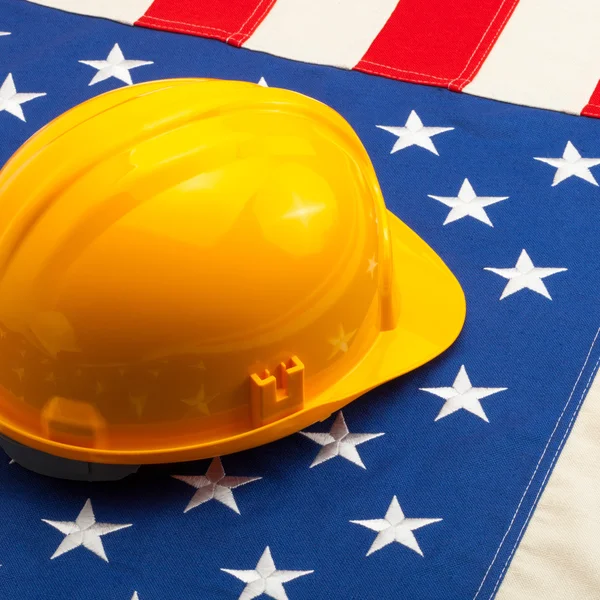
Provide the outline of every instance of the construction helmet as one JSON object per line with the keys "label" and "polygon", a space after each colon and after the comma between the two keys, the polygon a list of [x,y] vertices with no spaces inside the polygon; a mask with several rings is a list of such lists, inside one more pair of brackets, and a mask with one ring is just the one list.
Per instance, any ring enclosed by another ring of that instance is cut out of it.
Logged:
{"label": "construction helmet", "polygon": [[374,170],[364,147],[348,123],[330,107],[298,93],[245,82],[178,78],[125,87],[91,99],[53,120],[20,148],[0,172],[0,442],[15,459],[31,469],[70,478],[119,478],[142,464],[198,459],[239,451],[286,436],[326,417],[363,393],[436,357],[457,338],[466,314],[461,286],[434,251],[386,208]]}

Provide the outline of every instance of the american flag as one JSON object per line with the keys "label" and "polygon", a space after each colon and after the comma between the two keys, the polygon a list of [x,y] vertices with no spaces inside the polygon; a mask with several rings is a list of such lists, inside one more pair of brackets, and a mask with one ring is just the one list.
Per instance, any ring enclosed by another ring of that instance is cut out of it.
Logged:
{"label": "american flag", "polygon": [[572,0],[567,4],[561,0],[485,0],[474,3],[470,0],[379,0],[371,2],[351,0],[212,0],[208,2],[157,0],[30,0],[41,4],[80,13],[108,18],[128,24],[218,39],[232,45],[317,64],[332,65],[421,84],[426,84],[500,100],[596,117],[600,116],[600,70],[598,66],[600,5],[592,0]]}
{"label": "american flag", "polygon": [[[559,530],[543,500],[562,467],[559,458],[599,364],[600,280],[600,122],[580,116],[492,101],[477,95],[590,115],[599,72],[591,53],[598,46],[597,26],[575,32],[579,14],[574,8],[559,40],[551,34],[561,21],[560,2],[392,2],[244,1],[199,3],[138,0],[119,2],[47,0],[43,4],[144,26],[139,28],[14,0],[0,0],[0,159],[3,163],[36,130],[69,108],[97,94],[131,83],[174,77],[208,77],[245,80],[301,92],[334,107],[352,124],[371,156],[389,209],[426,240],[457,275],[467,295],[467,326],[454,346],[437,360],[358,399],[328,421],[264,447],[207,461],[146,467],[121,482],[91,484],[46,478],[0,460],[0,596],[7,599],[168,600],[239,598],[471,600],[534,598],[518,545],[543,508],[543,527]],[[538,59],[549,52],[518,37],[531,10],[546,18],[543,29],[553,41],[554,77]],[[597,564],[581,560],[576,598],[599,598]],[[511,84],[502,61],[521,44],[530,48]],[[30,357],[15,357],[8,369],[18,390]],[[547,95],[530,95],[542,77]],[[407,71],[428,73],[421,81]],[[479,67],[468,68],[473,52]],[[535,556],[532,540],[524,547]],[[576,471],[577,460],[564,467]]]}

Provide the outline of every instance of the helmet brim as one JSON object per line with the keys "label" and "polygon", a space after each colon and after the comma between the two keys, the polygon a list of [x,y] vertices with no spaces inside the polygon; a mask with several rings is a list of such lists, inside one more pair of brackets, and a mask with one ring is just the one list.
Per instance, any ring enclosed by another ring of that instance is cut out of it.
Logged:
{"label": "helmet brim", "polygon": [[[466,299],[460,284],[449,268],[428,244],[392,213],[388,211],[388,219],[391,235],[394,266],[394,292],[398,298],[398,318],[394,328],[380,333],[369,351],[354,369],[320,396],[312,399],[304,408],[276,422],[215,443],[209,443],[201,455],[205,457],[225,454],[252,447],[287,436],[326,418],[353,400],[374,388],[428,363],[450,347],[461,331],[466,317]],[[196,447],[196,458],[200,449]]]}
{"label": "helmet brim", "polygon": [[392,213],[388,210],[388,220],[390,227],[395,270],[394,275],[395,292],[399,301],[398,319],[395,328],[380,333],[376,342],[358,366],[331,393],[337,397],[333,402],[338,402],[343,398],[348,401],[369,390],[426,364],[450,347],[461,331],[466,317],[466,302],[463,290],[455,276],[433,249],[420,237]]}
{"label": "helmet brim", "polygon": [[193,451],[194,458],[222,455],[257,446],[287,436],[326,418],[359,396],[380,385],[426,364],[450,347],[461,331],[466,317],[466,300],[459,282],[437,253],[420,237],[392,213],[388,211],[388,221],[390,226],[394,264],[394,289],[399,301],[398,319],[394,328],[380,333],[375,343],[357,366],[345,377],[317,398],[311,398],[304,408],[278,421],[233,437],[174,452],[173,459],[187,458]]}

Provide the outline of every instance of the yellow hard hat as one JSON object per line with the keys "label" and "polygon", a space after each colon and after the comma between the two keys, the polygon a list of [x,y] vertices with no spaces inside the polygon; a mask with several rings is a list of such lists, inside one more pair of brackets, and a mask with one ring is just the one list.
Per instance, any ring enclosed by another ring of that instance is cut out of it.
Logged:
{"label": "yellow hard hat", "polygon": [[239,451],[286,436],[326,417],[363,393],[436,357],[457,338],[465,317],[465,298],[458,282],[434,251],[386,208],[373,167],[362,144],[346,120],[324,104],[295,92],[245,82],[178,78],[125,87],[94,98],[59,116],[25,143],[0,172],[0,433],[7,444],[87,464],[134,465],[196,459]]}

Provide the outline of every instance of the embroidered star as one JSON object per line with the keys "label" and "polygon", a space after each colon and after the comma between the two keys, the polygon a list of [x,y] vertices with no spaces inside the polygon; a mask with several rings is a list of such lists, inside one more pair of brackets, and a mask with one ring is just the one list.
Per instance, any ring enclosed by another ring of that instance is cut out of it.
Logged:
{"label": "embroidered star", "polygon": [[195,488],[196,492],[184,510],[184,513],[196,507],[213,499],[223,504],[238,514],[240,513],[233,494],[232,489],[261,479],[261,477],[236,477],[226,476],[221,461],[219,457],[215,457],[212,461],[205,475],[201,476],[185,476],[175,475],[173,478],[180,480]]}
{"label": "embroidered star", "polygon": [[340,456],[366,470],[366,468],[356,448],[360,444],[384,435],[384,433],[365,434],[355,433],[350,433],[346,424],[342,411],[339,411],[329,433],[305,432],[299,432],[304,436],[310,439],[322,447],[310,466],[311,468],[335,457]]}
{"label": "embroidered star", "polygon": [[259,81],[258,80],[258,85],[262,86],[263,87],[269,87],[264,77],[262,75]]}
{"label": "embroidered star", "polygon": [[325,209],[325,204],[307,204],[298,196],[294,194],[293,197],[293,208],[280,217],[283,219],[297,219],[302,223],[304,227],[308,227],[309,224],[312,217]]}
{"label": "embroidered star", "polygon": [[11,35],[11,32],[0,31],[0,36],[6,36]]}
{"label": "embroidered star", "polygon": [[294,570],[278,570],[275,565],[271,553],[270,549],[267,545],[254,570],[238,570],[221,568],[221,571],[229,574],[246,583],[246,585],[238,600],[251,600],[264,594],[276,600],[287,600],[288,598],[283,584],[303,576],[314,573],[313,570],[302,571]]}
{"label": "embroidered star", "polygon": [[210,410],[209,405],[218,395],[217,393],[210,397],[206,397],[204,385],[201,385],[199,391],[195,396],[181,400],[189,406],[194,407],[200,412],[208,417],[210,414]]}
{"label": "embroidered star", "polygon": [[356,330],[346,334],[342,325],[339,325],[338,336],[329,340],[329,343],[333,346],[333,350],[329,358],[333,358],[337,354],[340,352],[346,353],[349,349],[349,343],[352,338],[355,334]]}
{"label": "embroidered star", "polygon": [[74,522],[59,521],[55,521],[44,519],[41,520],[50,525],[65,535],[65,537],[52,556],[51,560],[80,546],[83,546],[107,562],[108,562],[101,539],[101,536],[132,526],[131,524],[122,524],[100,523],[96,522],[92,507],[91,501],[89,498]]}
{"label": "embroidered star", "polygon": [[25,93],[17,92],[14,82],[12,74],[9,73],[0,87],[0,112],[5,111],[9,113],[23,121],[26,121],[21,105],[36,98],[45,96],[47,93]]}
{"label": "embroidered star", "polygon": [[129,85],[133,83],[130,72],[131,69],[153,64],[153,61],[131,60],[125,58],[117,42],[105,60],[79,60],[80,63],[93,67],[98,71],[94,76],[88,85],[93,85],[97,83],[113,77]]}
{"label": "embroidered star", "polygon": [[458,193],[457,197],[445,197],[430,195],[427,196],[438,201],[451,208],[443,224],[444,225],[455,221],[467,216],[472,217],[492,227],[494,227],[488,216],[484,208],[507,199],[509,197],[493,197],[477,196],[469,180],[465,178],[463,183]]}
{"label": "embroidered star", "polygon": [[394,542],[396,542],[409,548],[421,556],[424,556],[422,551],[413,532],[418,529],[443,520],[439,518],[406,518],[399,504],[396,496],[394,496],[383,519],[359,520],[351,520],[350,522],[370,529],[377,532],[377,536],[368,551],[367,556]]}
{"label": "embroidered star", "polygon": [[489,422],[480,401],[484,398],[503,391],[507,390],[507,388],[499,388],[473,387],[471,383],[465,368],[463,364],[460,369],[451,387],[423,388],[419,390],[433,394],[445,400],[445,403],[435,419],[437,421],[461,409],[467,410],[485,421]]}
{"label": "embroidered star", "polygon": [[390,152],[392,154],[403,149],[414,145],[419,146],[439,156],[439,154],[431,138],[439,134],[455,129],[451,127],[425,127],[416,112],[412,110],[404,126],[389,126],[377,125],[377,127],[398,136],[398,140],[395,143]]}
{"label": "embroidered star", "polygon": [[139,600],[139,597],[137,591],[134,591],[134,592],[132,596],[131,600]]}
{"label": "embroidered star", "polygon": [[542,279],[567,270],[566,268],[545,268],[535,267],[526,251],[523,249],[514,268],[485,268],[484,270],[492,272],[504,278],[509,280],[504,289],[500,298],[501,300],[523,289],[529,289],[551,300],[552,299]]}
{"label": "embroidered star", "polygon": [[572,176],[578,177],[594,185],[599,185],[589,169],[600,164],[600,158],[583,158],[579,152],[572,143],[568,141],[564,150],[562,158],[552,158],[534,157],[535,160],[548,164],[557,169],[552,185],[555,186]]}
{"label": "embroidered star", "polygon": [[373,257],[368,259],[368,266],[367,271],[371,276],[373,279],[375,269],[378,265],[378,262],[376,261],[374,255]]}

